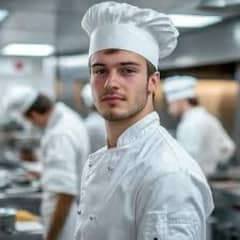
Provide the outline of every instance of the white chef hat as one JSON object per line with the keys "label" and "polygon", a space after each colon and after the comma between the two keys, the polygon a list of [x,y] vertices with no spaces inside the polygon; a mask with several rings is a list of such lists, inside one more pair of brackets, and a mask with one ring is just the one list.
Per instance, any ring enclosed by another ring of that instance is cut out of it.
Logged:
{"label": "white chef hat", "polygon": [[29,86],[11,86],[13,87],[9,88],[4,97],[3,104],[4,111],[9,115],[21,115],[25,113],[32,105],[37,98],[39,93],[38,92],[38,91]]}
{"label": "white chef hat", "polygon": [[168,102],[181,99],[187,98],[191,98],[196,97],[196,89],[195,91],[197,79],[191,76],[172,76],[174,77],[170,77],[166,78],[163,84],[163,90],[165,94],[166,98]]}
{"label": "white chef hat", "polygon": [[159,64],[159,60],[169,55],[175,48],[177,44],[178,31],[177,30],[167,15],[158,12],[151,9],[141,9],[135,6],[130,5],[126,3],[120,3],[109,1],[111,2],[104,2],[94,5],[87,11],[82,20],[82,27],[90,37],[89,57],[95,52],[106,49],[120,49],[134,52],[144,57],[149,61],[157,68]]}
{"label": "white chef hat", "polygon": [[84,104],[88,107],[92,107],[94,103],[94,102],[93,98],[90,84],[85,84],[83,88],[82,89],[81,94],[82,100],[83,98]]}

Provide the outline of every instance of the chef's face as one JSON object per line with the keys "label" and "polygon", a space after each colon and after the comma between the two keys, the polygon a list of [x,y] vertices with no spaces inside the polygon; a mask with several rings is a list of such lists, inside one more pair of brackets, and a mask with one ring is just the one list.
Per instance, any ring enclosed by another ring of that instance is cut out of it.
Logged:
{"label": "chef's face", "polygon": [[132,52],[124,50],[104,50],[96,53],[91,56],[90,62],[91,80],[90,78],[91,85],[96,107],[106,120],[113,121],[125,120],[132,117],[140,117],[145,115],[153,109],[152,96],[156,88],[157,81],[159,81],[159,77],[158,73],[155,73],[149,77],[147,75],[147,67],[146,60],[141,56]]}
{"label": "chef's face", "polygon": [[180,100],[176,100],[174,101],[170,101],[168,104],[168,112],[171,116],[176,117],[180,117],[182,115],[182,111],[181,102]]}
{"label": "chef's face", "polygon": [[31,111],[31,113],[28,113],[30,114],[23,116],[34,125],[41,128],[45,127],[47,123],[47,118],[46,114],[42,114],[35,111]]}

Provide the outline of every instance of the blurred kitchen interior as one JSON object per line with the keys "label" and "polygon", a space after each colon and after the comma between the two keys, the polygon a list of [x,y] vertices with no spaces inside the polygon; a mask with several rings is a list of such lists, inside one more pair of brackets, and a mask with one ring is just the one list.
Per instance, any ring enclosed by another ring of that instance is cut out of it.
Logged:
{"label": "blurred kitchen interior", "polygon": [[[80,90],[89,78],[87,56],[88,38],[81,28],[81,18],[88,7],[95,3],[103,1],[91,0],[43,0],[39,1],[25,0],[0,0],[0,135],[0,219],[6,218],[10,227],[0,227],[0,239],[41,239],[41,224],[37,221],[39,213],[39,206],[41,199],[41,189],[39,179],[41,167],[31,161],[38,154],[39,140],[42,132],[19,119],[13,119],[5,114],[1,105],[6,90],[14,84],[29,85],[48,94],[51,98],[63,101],[85,117],[86,111],[80,97]],[[237,146],[235,157],[209,181],[214,193],[216,209],[209,223],[208,239],[217,240],[240,239],[240,109],[240,96],[239,92],[240,76],[240,0],[137,0],[128,0],[127,2],[142,7],[148,7],[169,14],[180,33],[179,43],[174,53],[160,63],[161,79],[176,74],[192,75],[199,79],[197,89],[201,104],[218,117],[234,140]],[[167,114],[166,107],[161,88],[160,82],[156,100],[156,108],[160,115],[162,124],[174,134],[178,122]],[[9,208],[17,209],[17,224],[11,227],[11,212]],[[29,161],[23,163],[19,158],[24,158]],[[32,49],[28,50],[29,44],[33,44]],[[18,48],[17,44],[26,44]]]}

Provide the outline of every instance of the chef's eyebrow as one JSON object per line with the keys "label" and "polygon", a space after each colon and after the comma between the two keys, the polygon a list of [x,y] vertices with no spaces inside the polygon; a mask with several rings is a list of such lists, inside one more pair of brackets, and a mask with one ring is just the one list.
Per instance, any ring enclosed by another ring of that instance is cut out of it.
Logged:
{"label": "chef's eyebrow", "polygon": [[101,66],[102,67],[107,65],[100,63],[95,63],[91,65],[91,68],[97,67]]}
{"label": "chef's eyebrow", "polygon": [[[127,61],[129,62],[122,62],[115,64],[118,65],[124,66],[129,65],[135,66],[139,66],[141,65],[135,62]],[[95,62],[97,63],[93,63],[91,66],[91,68],[98,67],[102,67],[106,66],[106,64]]]}

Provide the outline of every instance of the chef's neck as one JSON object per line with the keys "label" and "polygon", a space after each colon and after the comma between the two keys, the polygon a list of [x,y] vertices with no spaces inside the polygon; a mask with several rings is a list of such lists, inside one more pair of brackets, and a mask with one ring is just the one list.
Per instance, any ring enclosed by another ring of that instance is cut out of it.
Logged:
{"label": "chef's neck", "polygon": [[148,114],[154,110],[152,109],[148,109],[147,111],[143,111],[133,116],[122,120],[112,121],[106,120],[105,123],[106,121],[107,140],[107,144],[108,148],[113,148],[117,146],[117,143],[118,139],[122,133],[134,124],[139,121],[143,118]]}

